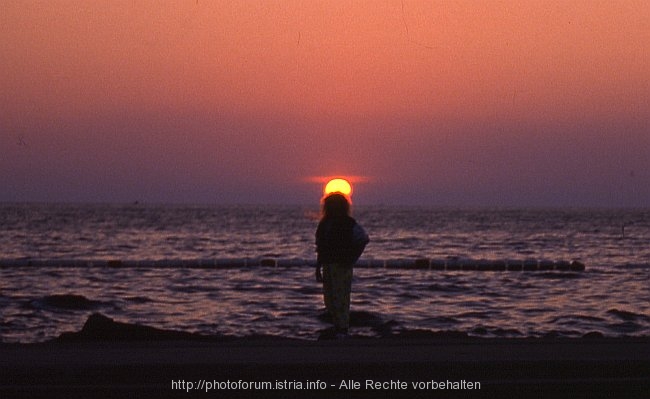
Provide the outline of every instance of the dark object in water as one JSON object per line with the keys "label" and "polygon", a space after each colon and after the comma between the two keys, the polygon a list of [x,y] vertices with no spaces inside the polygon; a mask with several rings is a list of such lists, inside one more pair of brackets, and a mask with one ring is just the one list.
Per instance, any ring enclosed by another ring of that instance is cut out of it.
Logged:
{"label": "dark object in water", "polygon": [[40,302],[46,306],[63,309],[76,310],[89,310],[94,309],[102,305],[102,303],[97,301],[92,301],[81,295],[67,294],[57,294],[44,297]]}
{"label": "dark object in water", "polygon": [[[145,260],[71,260],[6,260],[0,259],[0,268],[27,267],[55,267],[78,268],[94,267],[123,268],[160,268],[221,269],[257,267],[293,267],[314,266],[313,260],[307,259],[285,259],[274,257],[248,258],[200,259],[167,259],[151,261]],[[356,263],[355,267],[362,268],[374,268],[459,271],[547,271],[551,270],[562,271],[585,271],[585,264],[580,261],[575,260],[571,262],[563,260],[558,261],[529,259],[525,260],[493,260],[450,257],[439,259],[423,257],[412,259],[363,259]]]}
{"label": "dark object in water", "polygon": [[570,265],[570,270],[573,271],[583,271],[585,270],[585,266],[582,262],[578,261],[572,261]]}
{"label": "dark object in water", "polygon": [[61,341],[95,341],[99,340],[118,341],[139,341],[162,340],[204,340],[218,338],[224,339],[221,337],[211,337],[185,332],[171,331],[159,329],[153,327],[117,322],[112,319],[101,314],[95,313],[88,318],[81,331],[70,333],[64,333],[56,340]]}

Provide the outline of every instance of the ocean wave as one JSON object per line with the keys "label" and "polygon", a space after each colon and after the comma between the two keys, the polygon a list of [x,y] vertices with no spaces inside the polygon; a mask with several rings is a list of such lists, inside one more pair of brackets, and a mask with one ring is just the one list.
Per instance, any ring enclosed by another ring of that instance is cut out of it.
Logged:
{"label": "ocean wave", "polygon": [[32,306],[36,308],[71,310],[93,310],[111,305],[100,301],[91,300],[82,295],[70,294],[55,294],[53,295],[49,295],[35,300],[31,302]]}
{"label": "ocean wave", "polygon": [[646,316],[645,314],[636,313],[634,312],[616,309],[611,309],[606,312],[613,316],[624,321],[637,321],[650,322],[650,316]]}

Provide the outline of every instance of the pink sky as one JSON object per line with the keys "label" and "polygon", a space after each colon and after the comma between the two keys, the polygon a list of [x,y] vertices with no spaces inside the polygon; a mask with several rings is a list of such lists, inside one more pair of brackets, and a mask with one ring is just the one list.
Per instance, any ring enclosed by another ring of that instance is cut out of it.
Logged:
{"label": "pink sky", "polygon": [[310,1],[4,1],[0,21],[0,201],[247,203],[317,203],[323,190],[314,176],[356,176],[355,199],[356,203],[493,206],[650,206],[650,4],[646,1]]}

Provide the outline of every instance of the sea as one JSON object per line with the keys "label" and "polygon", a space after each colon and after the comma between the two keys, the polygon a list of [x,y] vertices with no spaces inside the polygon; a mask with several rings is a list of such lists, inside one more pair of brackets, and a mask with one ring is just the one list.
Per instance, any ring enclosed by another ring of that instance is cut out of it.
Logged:
{"label": "sea", "polygon": [[[118,205],[36,204],[0,204],[0,337],[3,343],[34,343],[52,340],[66,332],[80,331],[88,317],[97,312],[121,322],[208,335],[241,337],[270,336],[314,340],[329,327],[322,300],[322,288],[314,276],[315,255],[314,234],[319,218],[319,206],[266,206],[164,205],[135,203]],[[372,239],[353,273],[351,335],[381,337],[409,334],[451,334],[474,337],[650,337],[650,209],[522,209],[371,206],[354,205],[353,214]]]}

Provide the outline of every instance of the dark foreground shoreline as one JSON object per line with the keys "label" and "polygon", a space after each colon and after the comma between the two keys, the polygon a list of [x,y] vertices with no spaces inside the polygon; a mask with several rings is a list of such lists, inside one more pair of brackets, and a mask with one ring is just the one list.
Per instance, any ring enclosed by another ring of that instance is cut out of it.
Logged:
{"label": "dark foreground shoreline", "polygon": [[115,329],[101,337],[81,332],[67,335],[51,342],[36,344],[0,344],[0,398],[29,397],[244,397],[571,397],[650,398],[650,338],[515,339],[445,338],[354,338],[338,341],[307,341],[268,337],[233,338],[197,336],[117,323]]}

